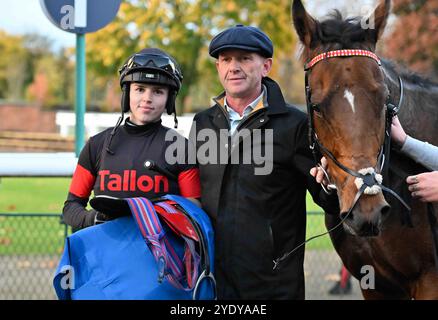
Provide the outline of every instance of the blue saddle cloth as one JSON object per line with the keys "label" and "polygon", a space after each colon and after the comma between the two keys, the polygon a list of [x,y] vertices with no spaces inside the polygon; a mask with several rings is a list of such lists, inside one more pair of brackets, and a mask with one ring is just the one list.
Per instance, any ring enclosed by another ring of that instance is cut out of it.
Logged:
{"label": "blue saddle cloth", "polygon": [[[85,300],[105,300],[109,299],[130,300],[164,300],[173,299],[184,300],[193,298],[193,290],[187,291],[175,288],[165,279],[162,283],[158,283],[158,268],[155,260],[132,217],[123,217],[95,226],[84,229],[69,236],[66,240],[64,250],[53,280],[53,284],[58,298],[64,300],[74,299]],[[207,241],[209,263],[211,272],[213,272],[214,254],[214,234],[209,218],[205,212],[183,197],[168,195],[163,198],[175,201],[185,209],[198,223]],[[196,298],[203,299],[215,299],[214,283],[207,281],[202,281]],[[183,242],[168,227],[166,235],[179,255],[184,255]]]}

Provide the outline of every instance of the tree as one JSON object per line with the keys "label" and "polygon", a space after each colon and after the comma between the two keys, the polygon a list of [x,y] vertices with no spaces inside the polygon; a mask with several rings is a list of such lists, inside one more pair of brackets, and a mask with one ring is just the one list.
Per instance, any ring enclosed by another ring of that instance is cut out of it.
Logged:
{"label": "tree", "polygon": [[49,94],[49,81],[47,76],[45,72],[40,72],[35,75],[34,80],[29,86],[27,90],[28,92],[27,96],[30,101],[34,101],[40,106],[47,105],[51,97]]}
{"label": "tree", "polygon": [[393,27],[393,31],[387,38],[385,44],[385,53],[388,57],[407,64],[411,68],[416,71],[428,74],[438,79],[438,1],[414,0],[394,0],[394,12],[397,16],[397,20]]}
{"label": "tree", "polygon": [[0,97],[5,99],[16,100],[22,100],[23,96],[29,62],[29,56],[27,51],[23,46],[23,36],[12,36],[0,30],[0,51],[2,54],[2,59],[0,59]]}
{"label": "tree", "polygon": [[71,56],[67,50],[63,49],[56,53],[51,52],[49,45],[50,41],[39,36],[31,35],[25,35],[26,42],[24,44],[30,56],[30,66],[28,72],[31,82],[27,88],[27,99],[35,102],[44,108],[49,109],[61,105],[73,105],[74,83],[74,66]]}
{"label": "tree", "polygon": [[129,55],[145,47],[158,47],[167,51],[177,59],[181,66],[184,76],[183,87],[179,95],[179,105],[187,108],[190,102],[188,96],[201,92],[209,95],[203,98],[203,104],[206,104],[211,94],[210,89],[220,88],[215,71],[213,60],[208,55],[208,45],[214,35],[221,30],[238,23],[257,25],[267,33],[273,40],[275,47],[275,56],[277,60],[273,73],[274,77],[279,74],[280,62],[286,59],[293,59],[292,53],[295,41],[295,35],[292,29],[290,18],[290,0],[257,1],[249,0],[220,1],[208,0],[175,0],[171,1],[149,0],[123,1],[117,18],[105,28],[93,34],[87,35],[87,59],[90,70],[95,70],[109,79],[115,75],[118,68]]}
{"label": "tree", "polygon": [[73,78],[74,80],[73,66],[71,59],[66,50],[61,50],[58,54],[51,51],[52,42],[47,37],[36,34],[27,34],[19,36],[10,35],[3,31],[0,31],[0,51],[2,54],[2,59],[0,59],[0,98],[17,101],[24,100],[34,101],[42,106],[47,107],[57,104],[66,104],[66,100],[72,103],[73,97]]}

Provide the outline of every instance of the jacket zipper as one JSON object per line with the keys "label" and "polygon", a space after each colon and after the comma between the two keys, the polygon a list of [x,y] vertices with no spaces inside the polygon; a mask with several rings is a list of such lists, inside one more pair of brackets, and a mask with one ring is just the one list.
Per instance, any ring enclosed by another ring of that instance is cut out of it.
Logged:
{"label": "jacket zipper", "polygon": [[231,126],[229,116],[227,112],[225,111],[223,107],[218,104],[219,109],[221,110],[227,122],[228,128],[228,132],[231,128]]}
{"label": "jacket zipper", "polygon": [[258,110],[253,113],[252,113],[245,119],[236,127],[236,131],[240,131],[238,130],[240,129],[251,120],[257,116],[258,116],[264,111],[264,107],[263,109]]}

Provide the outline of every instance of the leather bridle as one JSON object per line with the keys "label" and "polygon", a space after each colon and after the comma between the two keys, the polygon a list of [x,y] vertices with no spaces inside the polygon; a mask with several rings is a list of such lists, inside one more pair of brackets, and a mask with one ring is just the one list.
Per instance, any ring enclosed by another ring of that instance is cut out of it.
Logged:
{"label": "leather bridle", "polygon": [[[381,62],[377,55],[370,51],[355,49],[349,50],[339,50],[326,52],[318,55],[309,62],[305,64],[305,81],[306,99],[309,123],[309,144],[313,154],[317,166],[323,169],[326,179],[330,182],[330,177],[319,162],[318,155],[321,154],[331,159],[335,165],[348,174],[358,179],[361,186],[359,187],[350,209],[347,214],[348,216],[356,205],[362,194],[374,194],[382,190],[391,194],[395,197],[410,211],[410,207],[396,193],[382,184],[382,177],[381,173],[386,171],[389,164],[389,160],[391,136],[391,127],[392,119],[399,111],[403,101],[403,83],[399,76],[400,90],[400,99],[396,107],[389,93],[385,105],[385,135],[384,142],[377,158],[377,168],[369,168],[366,170],[355,171],[342,164],[321,142],[318,138],[315,129],[313,116],[315,111],[319,111],[319,105],[312,103],[311,96],[311,89],[309,83],[309,76],[313,67],[321,61],[336,57],[344,57],[359,56],[371,58],[381,67]],[[323,186],[324,190],[330,194],[330,188]],[[333,187],[333,184],[328,185]]]}
{"label": "leather bridle", "polygon": [[318,55],[305,64],[304,68],[305,72],[305,87],[309,126],[309,145],[313,155],[316,166],[322,169],[326,178],[329,183],[327,187],[321,184],[324,191],[329,194],[337,187],[330,182],[330,178],[326,170],[322,166],[319,161],[319,156],[323,155],[332,160],[335,165],[348,174],[356,178],[360,183],[360,188],[357,183],[358,190],[354,198],[353,203],[349,210],[335,227],[322,234],[310,238],[279,258],[274,260],[274,270],[293,253],[308,242],[333,231],[343,224],[355,207],[360,198],[364,194],[375,194],[381,191],[388,192],[401,202],[407,209],[410,213],[410,208],[402,198],[392,190],[383,185],[383,179],[382,174],[387,177],[388,175],[391,137],[391,128],[392,118],[397,115],[402,105],[404,93],[402,80],[399,76],[400,96],[399,101],[397,105],[394,104],[389,93],[385,105],[385,136],[383,144],[377,157],[377,168],[368,168],[363,170],[355,171],[344,165],[321,143],[316,133],[314,123],[314,113],[319,111],[319,105],[311,102],[311,89],[309,83],[309,76],[313,67],[321,61],[336,57],[347,57],[358,56],[372,58],[382,70],[381,60],[376,54],[368,50],[352,49],[325,52]]}
{"label": "leather bridle", "polygon": [[[375,53],[365,50],[354,49],[352,50],[340,50],[325,52],[317,56],[304,66],[306,87],[306,96],[307,108],[309,119],[309,140],[315,161],[318,167],[322,168],[326,178],[330,181],[329,175],[321,165],[317,156],[318,151],[329,158],[340,168],[347,173],[364,181],[353,201],[353,204],[348,212],[338,225],[328,231],[328,233],[334,230],[344,222],[353,210],[360,198],[365,192],[368,187],[378,186],[382,190],[388,192],[401,202],[410,212],[410,208],[402,198],[396,193],[382,184],[382,177],[374,170],[365,174],[350,169],[339,162],[333,154],[322,145],[316,134],[313,119],[313,113],[320,107],[312,103],[311,96],[312,92],[309,83],[309,75],[313,67],[320,61],[336,57],[349,57],[356,56],[372,58],[377,63],[382,70],[382,64],[380,59]],[[391,148],[391,128],[392,118],[399,112],[403,102],[404,91],[402,78],[399,75],[400,97],[397,106],[394,103],[389,92],[385,105],[386,112],[385,127],[385,138],[378,157],[377,168],[384,176],[388,176],[390,150]],[[432,204],[428,202],[427,207],[428,221],[431,229],[434,248],[433,252],[437,270],[438,268],[438,234],[436,231],[436,226],[437,222],[434,209]],[[284,257],[274,261],[274,269],[278,264]],[[328,192],[330,191],[322,184],[324,191]],[[412,226],[411,218],[409,214],[409,225]],[[309,238],[305,243],[317,237]],[[292,253],[291,251],[286,257]],[[292,251],[295,251],[299,246]]]}

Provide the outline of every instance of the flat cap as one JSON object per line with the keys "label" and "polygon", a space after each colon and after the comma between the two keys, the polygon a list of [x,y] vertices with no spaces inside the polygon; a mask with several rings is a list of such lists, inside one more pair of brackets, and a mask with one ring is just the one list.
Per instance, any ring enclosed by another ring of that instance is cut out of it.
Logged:
{"label": "flat cap", "polygon": [[258,53],[267,58],[272,58],[273,54],[273,44],[269,37],[266,34],[256,27],[240,25],[236,25],[223,31],[214,37],[211,42],[209,48],[209,55],[215,58],[218,58],[220,52],[227,49],[239,49]]}

